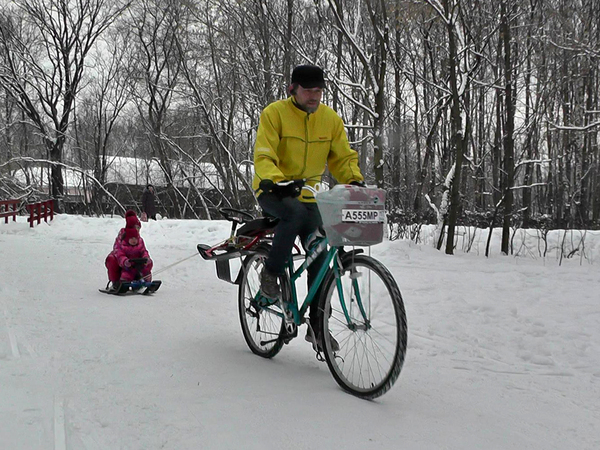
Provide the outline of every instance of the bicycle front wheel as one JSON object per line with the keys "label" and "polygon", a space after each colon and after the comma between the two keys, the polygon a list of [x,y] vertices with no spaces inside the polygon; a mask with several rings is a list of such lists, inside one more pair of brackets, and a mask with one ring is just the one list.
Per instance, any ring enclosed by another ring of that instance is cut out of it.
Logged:
{"label": "bicycle front wheel", "polygon": [[239,288],[238,305],[241,328],[246,342],[253,353],[265,358],[272,358],[281,350],[283,343],[281,336],[284,324],[280,307],[277,303],[269,305],[263,298],[258,295],[260,288],[260,277],[266,257],[266,252],[260,251],[246,257],[243,263],[243,276]]}
{"label": "bicycle front wheel", "polygon": [[385,266],[370,256],[364,255],[347,254],[342,260],[343,269],[338,280],[331,269],[325,282],[320,304],[322,326],[323,348],[328,366],[334,378],[341,387],[352,394],[365,399],[371,399],[381,396],[391,388],[399,376],[405,357],[407,345],[407,324],[405,311],[400,291],[392,275]]}

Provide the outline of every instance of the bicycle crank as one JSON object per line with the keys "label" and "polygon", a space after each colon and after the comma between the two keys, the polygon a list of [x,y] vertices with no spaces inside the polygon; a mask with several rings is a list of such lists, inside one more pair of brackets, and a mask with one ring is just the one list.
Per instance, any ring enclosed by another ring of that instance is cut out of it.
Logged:
{"label": "bicycle crank", "polygon": [[282,300],[280,304],[283,314],[284,327],[283,328],[284,333],[282,336],[284,344],[288,344],[290,340],[297,336],[298,330],[297,325],[294,320],[292,311],[288,308]]}

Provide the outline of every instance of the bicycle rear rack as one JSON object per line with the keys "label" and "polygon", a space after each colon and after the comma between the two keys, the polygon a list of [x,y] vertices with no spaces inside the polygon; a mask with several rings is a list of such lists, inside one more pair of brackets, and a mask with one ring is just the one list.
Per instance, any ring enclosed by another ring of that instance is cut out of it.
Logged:
{"label": "bicycle rear rack", "polygon": [[198,244],[197,248],[200,254],[205,260],[214,261],[216,266],[217,277],[222,280],[232,284],[239,284],[242,280],[239,272],[235,280],[232,281],[230,265],[230,260],[236,258],[243,256],[243,253],[248,253],[239,250],[234,247],[230,247],[229,249],[223,247],[223,244],[216,247],[211,247],[204,244]]}

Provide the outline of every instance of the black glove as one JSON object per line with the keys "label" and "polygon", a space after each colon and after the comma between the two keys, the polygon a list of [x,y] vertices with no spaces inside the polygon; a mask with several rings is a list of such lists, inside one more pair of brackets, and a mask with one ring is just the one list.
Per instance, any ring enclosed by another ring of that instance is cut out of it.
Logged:
{"label": "black glove", "polygon": [[260,181],[259,188],[263,193],[270,193],[275,185],[273,181],[269,179],[264,179]]}
{"label": "black glove", "polygon": [[302,188],[304,184],[304,180],[298,180],[282,181],[274,184],[272,180],[265,179],[260,182],[259,187],[264,193],[272,193],[276,195],[280,199],[288,197],[294,198],[299,196],[301,192]]}
{"label": "black glove", "polygon": [[366,187],[366,185],[364,181],[353,181],[349,184],[352,185],[360,187]]}

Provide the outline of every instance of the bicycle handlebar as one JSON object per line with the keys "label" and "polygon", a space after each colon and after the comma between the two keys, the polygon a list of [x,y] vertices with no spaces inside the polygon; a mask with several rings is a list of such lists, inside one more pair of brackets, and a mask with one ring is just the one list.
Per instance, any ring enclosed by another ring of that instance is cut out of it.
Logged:
{"label": "bicycle handlebar", "polygon": [[[299,196],[302,190],[305,189],[312,193],[315,196],[323,190],[319,187],[323,186],[320,181],[313,186],[306,184],[306,182],[311,178],[301,178],[303,179],[283,180],[275,183],[271,180],[265,179],[260,182],[259,187],[264,193],[272,193],[281,198],[288,197],[294,198]],[[351,184],[361,187],[366,187],[365,183],[355,181],[350,183]]]}

